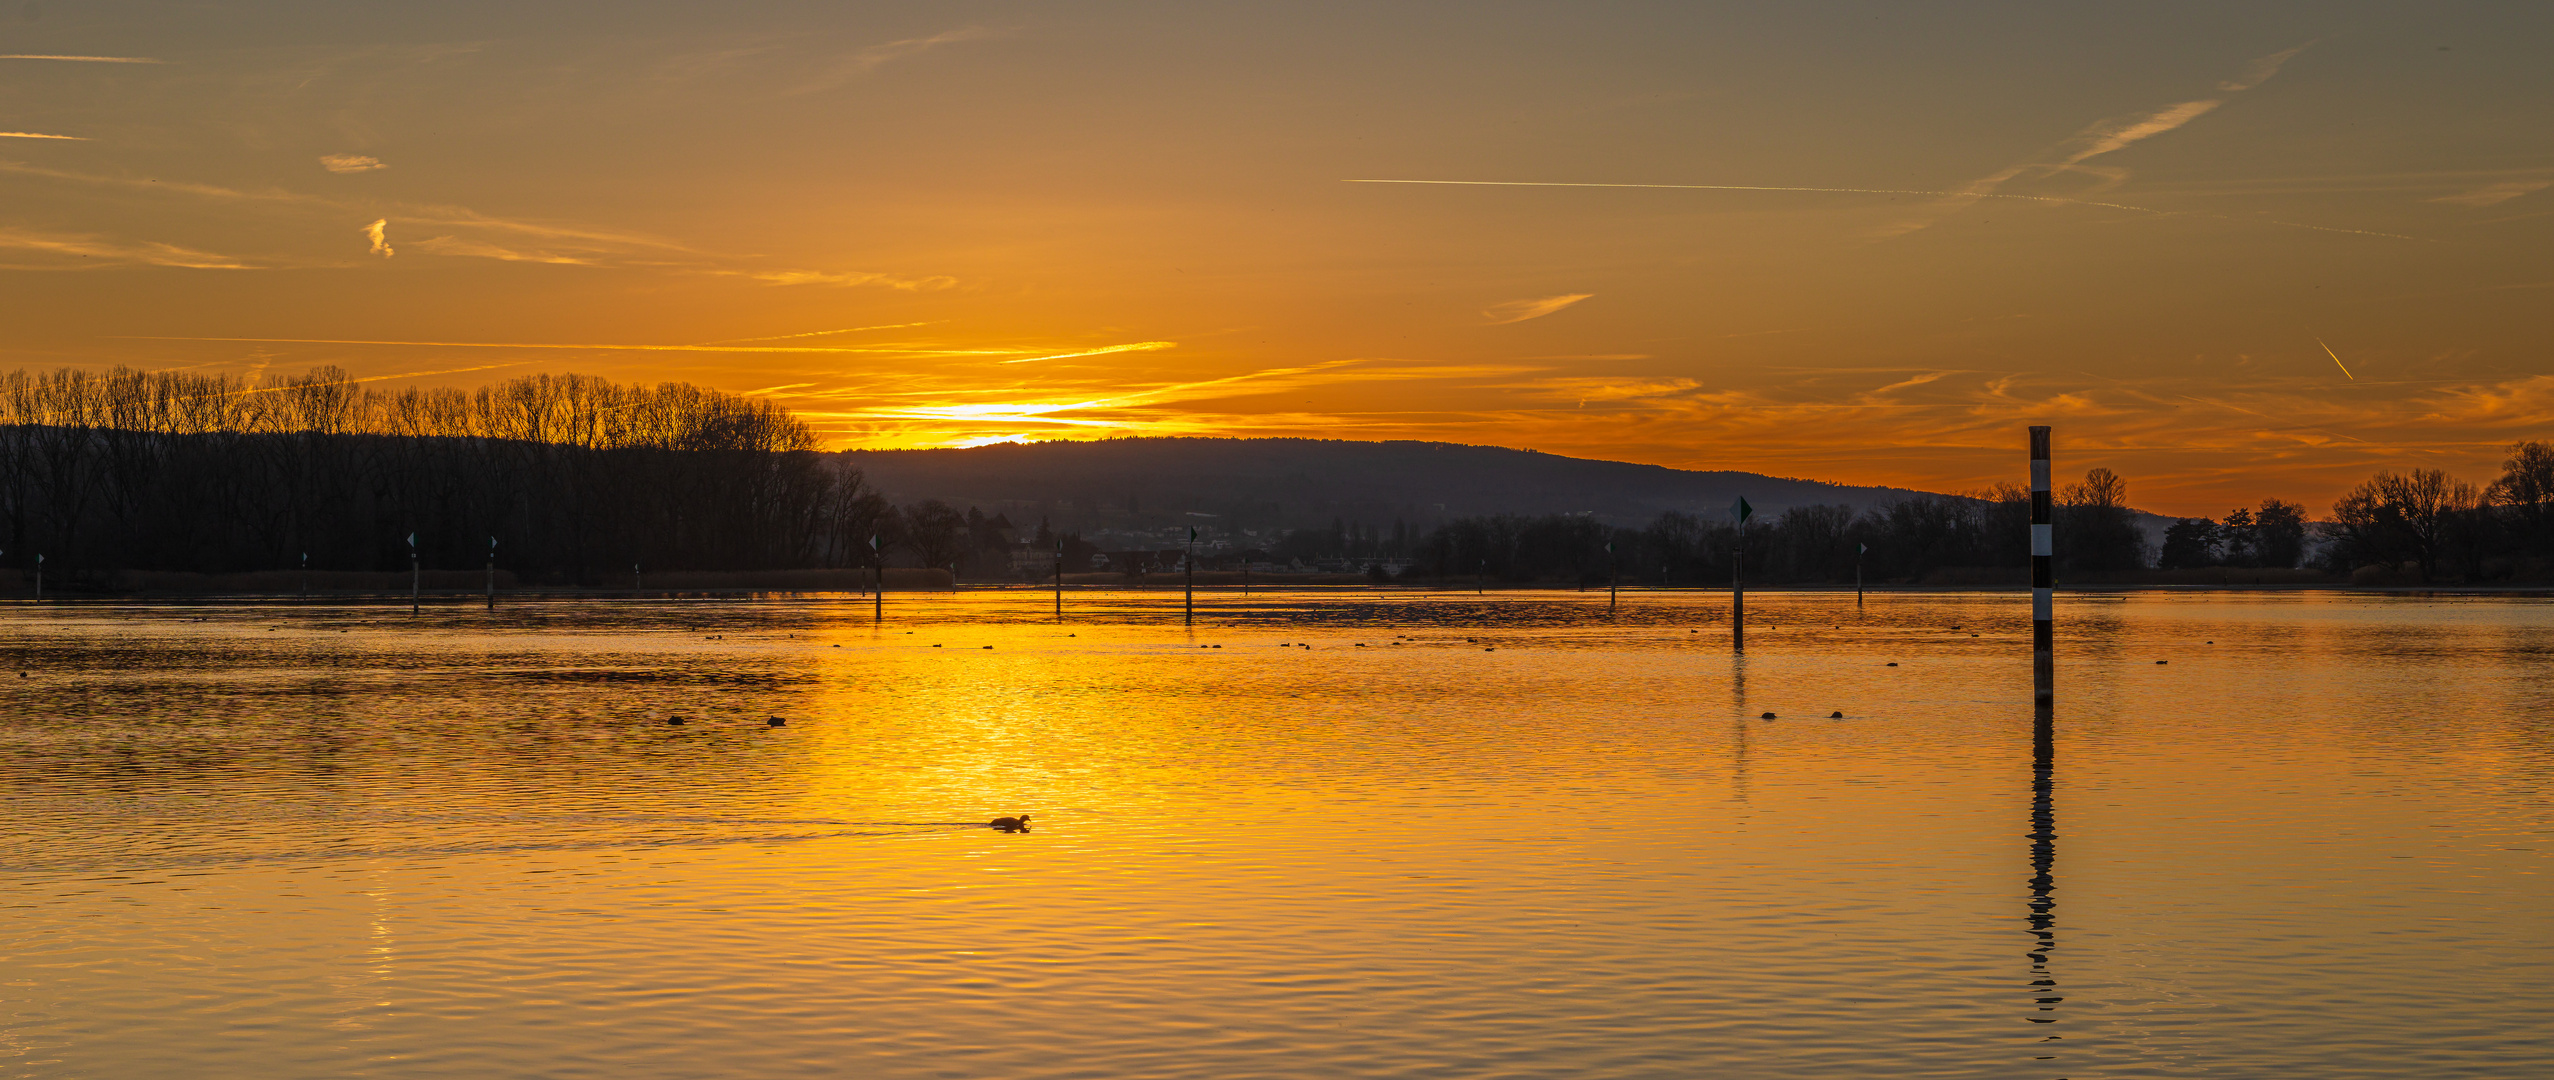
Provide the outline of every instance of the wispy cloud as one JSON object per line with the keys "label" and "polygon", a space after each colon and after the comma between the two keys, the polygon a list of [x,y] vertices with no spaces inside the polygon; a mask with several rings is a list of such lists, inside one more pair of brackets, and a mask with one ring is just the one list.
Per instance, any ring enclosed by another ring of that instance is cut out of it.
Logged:
{"label": "wispy cloud", "polygon": [[374,157],[366,155],[344,154],[327,154],[317,159],[328,172],[342,174],[357,173],[384,169],[389,166]]}
{"label": "wispy cloud", "polygon": [[[2419,238],[2400,234],[2255,217],[2237,218],[2220,214],[2195,214],[2086,198],[2002,192],[1991,189],[2033,168],[2052,169],[2056,166],[2017,166],[1956,191],[1784,185],[1728,185],[1420,179],[1352,179],[1341,182],[1369,184],[1557,188],[1642,189],[1745,192],[1783,192],[1925,196],[1943,199],[1943,206],[1953,209],[1979,199],[1998,199],[2121,210],[2160,217],[2198,216],[2288,228],[2408,240]],[[1907,230],[1903,227],[1886,232],[1895,236]]]}
{"label": "wispy cloud", "polygon": [[1540,298],[1512,300],[1493,304],[1482,313],[1491,325],[1501,325],[1525,321],[1550,315],[1590,298],[1595,294],[1564,294]]}
{"label": "wispy cloud", "polygon": [[880,325],[735,339],[727,339],[702,344],[730,344],[794,339],[837,335],[878,330],[909,328],[935,324],[928,321]]}
{"label": "wispy cloud", "polygon": [[955,286],[958,280],[945,276],[909,277],[879,272],[842,272],[799,270],[773,270],[769,271],[738,271],[733,273],[768,284],[783,286],[806,285],[823,285],[840,287],[877,286],[903,291],[934,291]]}
{"label": "wispy cloud", "polygon": [[[1897,236],[1921,230],[1978,198],[1996,195],[2003,185],[2025,177],[2042,178],[2065,172],[2087,173],[2101,179],[2094,191],[2106,190],[2127,179],[2126,171],[2087,164],[2093,159],[2180,128],[2225,104],[2225,97],[2188,100],[2127,117],[2094,123],[2059,145],[2054,159],[2021,163],[1973,181],[1948,198],[1883,230],[1883,236]],[[2227,95],[2253,89],[2277,74],[2288,61],[2306,49],[2312,42],[2253,60],[2242,76],[2219,83],[2217,89]]]}
{"label": "wispy cloud", "polygon": [[129,335],[127,340],[203,341],[272,344],[311,344],[451,348],[762,354],[852,355],[942,359],[955,358],[976,358],[992,360],[1017,356],[1026,350],[1014,348],[973,348],[909,344],[869,346],[760,346],[754,345],[504,342],[385,339],[303,339],[299,338]]}
{"label": "wispy cloud", "polygon": [[2115,152],[2139,141],[2177,129],[2222,105],[2222,100],[2211,99],[2176,103],[2141,116],[2093,125],[2079,135],[2080,146],[2061,162],[2059,166],[2073,166],[2100,155]]}
{"label": "wispy cloud", "polygon": [[1916,189],[1878,189],[1855,187],[1768,185],[1715,185],[1693,184],[1396,179],[1350,179],[1345,183],[1454,186],[1688,190],[1701,191],[1899,195],[1969,198],[1996,198],[2045,203],[2081,205],[2161,215],[2172,212],[2153,208],[2093,200],[2043,195]]}
{"label": "wispy cloud", "polygon": [[1937,382],[1951,372],[1936,371],[1922,373],[1888,385],[1880,387],[1869,392],[1869,397],[1876,398],[1902,390]]}
{"label": "wispy cloud", "polygon": [[909,275],[870,271],[849,272],[753,268],[757,258],[704,250],[678,240],[641,232],[554,221],[499,217],[455,205],[333,198],[282,189],[246,189],[179,180],[93,174],[0,160],[0,173],[37,177],[64,183],[113,189],[162,198],[181,196],[221,202],[258,203],[399,217],[405,226],[452,230],[418,246],[437,255],[568,265],[645,267],[674,272],[743,277],[773,285],[873,286],[904,291],[930,291],[954,287],[958,280],[944,275]]}
{"label": "wispy cloud", "polygon": [[2256,59],[2252,62],[2244,76],[2220,83],[2219,89],[2232,93],[2253,89],[2276,75],[2287,62],[2312,46],[2315,42],[2309,41],[2286,50]]}
{"label": "wispy cloud", "polygon": [[162,64],[166,62],[157,58],[44,54],[0,54],[0,60],[24,60],[130,64]]}
{"label": "wispy cloud", "polygon": [[385,258],[391,258],[395,252],[386,235],[387,219],[377,219],[362,229],[363,234],[368,238],[370,245],[368,253]]}
{"label": "wispy cloud", "polygon": [[835,60],[818,76],[786,92],[787,95],[803,95],[836,88],[891,62],[952,44],[983,38],[991,34],[990,30],[980,27],[965,27],[926,36],[893,41],[867,47]]}
{"label": "wispy cloud", "polygon": [[2554,185],[2554,180],[2533,179],[2499,182],[2462,193],[2434,198],[2428,201],[2481,208],[2492,206],[2528,195]]}
{"label": "wispy cloud", "polygon": [[446,235],[433,237],[417,242],[415,246],[435,255],[489,258],[502,261],[539,263],[557,265],[593,265],[590,260],[573,256],[545,252],[523,251],[488,242]]}
{"label": "wispy cloud", "polygon": [[1050,355],[1023,357],[1000,361],[1004,364],[1014,364],[1121,353],[1157,351],[1176,348],[1179,343],[1167,341],[1147,341],[1108,346]]}
{"label": "wispy cloud", "polygon": [[71,266],[146,265],[196,269],[251,269],[250,265],[233,257],[157,242],[128,243],[83,235],[42,233],[0,228],[0,249],[38,252],[80,261]]}

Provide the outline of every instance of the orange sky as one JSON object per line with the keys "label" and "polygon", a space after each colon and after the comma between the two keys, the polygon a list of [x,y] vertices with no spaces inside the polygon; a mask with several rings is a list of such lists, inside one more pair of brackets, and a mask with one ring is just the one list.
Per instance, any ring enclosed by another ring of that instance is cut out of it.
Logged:
{"label": "orange sky", "polygon": [[[2488,480],[2509,441],[2554,436],[2547,308],[2554,299],[2554,14],[2531,4],[1969,5],[1090,5],[250,4],[227,7],[103,2],[0,7],[0,285],[0,368],[123,364],[245,371],[338,363],[367,378],[463,385],[548,369],[764,392],[809,415],[839,447],[1159,433],[1441,439],[1646,462],[1952,490],[2022,477],[2022,425],[2057,424],[2061,473],[2109,465],[2149,510],[2214,514],[2269,494],[2324,505],[2373,468],[2433,466]],[[1646,187],[1358,183],[1367,180],[1494,181]]]}

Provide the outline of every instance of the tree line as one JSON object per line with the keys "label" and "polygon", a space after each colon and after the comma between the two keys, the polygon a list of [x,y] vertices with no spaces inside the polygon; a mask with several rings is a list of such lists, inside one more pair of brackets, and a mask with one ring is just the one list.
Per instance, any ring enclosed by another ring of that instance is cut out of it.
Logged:
{"label": "tree line", "polygon": [[250,377],[177,371],[18,371],[0,377],[0,564],[28,568],[40,553],[54,574],[136,569],[204,571],[405,569],[414,550],[427,567],[475,567],[491,556],[525,580],[622,580],[635,564],[672,569],[743,569],[858,564],[889,507],[834,455],[819,453],[808,426],[774,403],[678,383],[642,387],[577,375],[533,375],[478,389],[371,389],[331,366],[294,376]]}
{"label": "tree line", "polygon": [[[1433,529],[1415,544],[1416,571],[1442,578],[1484,577],[1502,581],[1601,581],[1617,575],[1624,581],[1687,585],[1726,584],[1736,568],[1749,580],[1772,583],[1850,583],[1859,569],[1868,582],[1915,582],[1942,570],[1991,567],[2012,570],[2028,566],[2031,493],[2015,484],[1964,495],[1919,495],[1862,511],[1846,505],[1799,505],[1767,520],[1709,520],[1678,511],[1664,512],[1644,527],[1617,527],[1574,515],[1476,517],[1458,520]],[[2062,573],[2107,573],[2138,568],[2147,562],[2144,539],[2128,506],[2126,480],[2099,467],[2055,494],[2053,507]]]}
{"label": "tree line", "polygon": [[2435,469],[2380,472],[2338,499],[2326,526],[2325,567],[2337,571],[2369,569],[2428,582],[2456,579],[2475,584],[2500,580],[2545,580],[2554,568],[2554,444],[2525,440],[2513,445],[2498,477],[2480,486]]}

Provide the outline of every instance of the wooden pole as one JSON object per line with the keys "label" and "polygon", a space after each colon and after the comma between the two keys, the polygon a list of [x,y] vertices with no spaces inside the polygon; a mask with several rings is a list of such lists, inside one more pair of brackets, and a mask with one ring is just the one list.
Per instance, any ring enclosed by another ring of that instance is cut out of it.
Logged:
{"label": "wooden pole", "polygon": [[2031,461],[2031,557],[2033,625],[2033,659],[2035,702],[2044,706],[2053,703],[2053,542],[2051,480],[2051,427],[2032,425],[2029,429]]}
{"label": "wooden pole", "polygon": [[1060,620],[1062,615],[1064,544],[1059,540],[1056,551],[1055,562],[1055,587],[1054,610],[1055,616]]}
{"label": "wooden pole", "polygon": [[874,534],[869,543],[872,549],[873,579],[873,621],[883,623],[883,555],[879,536]]}
{"label": "wooden pole", "polygon": [[1734,652],[1744,652],[1744,596],[1739,563],[1743,547],[1743,522],[1738,530],[1739,542],[1733,547],[1732,588],[1732,639]]}
{"label": "wooden pole", "polygon": [[497,546],[497,540],[493,535],[490,539],[490,550],[487,563],[486,582],[486,608],[492,611],[494,607],[494,588],[495,554]]}
{"label": "wooden pole", "polygon": [[46,556],[40,552],[35,558],[35,590],[34,599],[36,603],[41,604],[43,597],[43,568]]}
{"label": "wooden pole", "polygon": [[1856,577],[1857,609],[1861,609],[1864,605],[1863,555],[1867,550],[1867,545],[1857,544]]}
{"label": "wooden pole", "polygon": [[1193,626],[1194,612],[1194,550],[1192,541],[1184,556],[1184,564],[1186,581],[1185,590],[1185,623]]}
{"label": "wooden pole", "polygon": [[1737,524],[1732,555],[1732,642],[1734,652],[1744,653],[1744,599],[1741,567],[1743,560],[1745,525],[1752,513],[1752,508],[1742,496],[1733,503],[1731,513]]}
{"label": "wooden pole", "polygon": [[1609,563],[1609,613],[1615,612],[1619,604],[1619,561],[1614,557],[1611,541],[1608,545]]}
{"label": "wooden pole", "polygon": [[302,598],[307,600],[310,594],[308,575],[308,556],[305,551],[300,557],[300,593]]}

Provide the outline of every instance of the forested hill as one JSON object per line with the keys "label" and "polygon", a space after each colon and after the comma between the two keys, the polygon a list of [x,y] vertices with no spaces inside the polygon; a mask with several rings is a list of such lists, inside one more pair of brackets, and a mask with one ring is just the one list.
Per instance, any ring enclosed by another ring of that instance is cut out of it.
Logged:
{"label": "forested hill", "polygon": [[1717,518],[1742,494],[1763,516],[1810,503],[1871,508],[1918,494],[1904,489],[1841,485],[1731,471],[1691,471],[1639,464],[1574,458],[1525,450],[1414,441],[1381,442],[1299,439],[1133,438],[1102,441],[991,445],[979,448],[844,452],[875,488],[897,504],[927,497],[1018,517],[1048,517],[1058,529],[1085,529],[1209,514],[1234,527],[1327,527],[1335,518],[1384,524],[1400,519],[1416,529],[1463,517],[1497,514],[1587,514],[1612,525],[1642,526],[1667,509]]}

